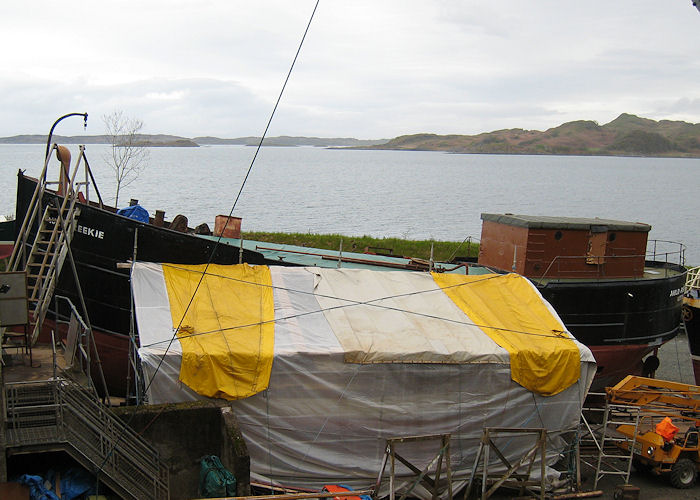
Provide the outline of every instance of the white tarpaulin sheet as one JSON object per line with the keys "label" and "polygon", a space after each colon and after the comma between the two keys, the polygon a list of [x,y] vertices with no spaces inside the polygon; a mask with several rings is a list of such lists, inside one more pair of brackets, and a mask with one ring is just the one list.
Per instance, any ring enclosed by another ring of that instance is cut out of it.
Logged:
{"label": "white tarpaulin sheet", "polygon": [[369,270],[334,270],[310,268],[306,271],[315,275],[315,295],[326,318],[332,326],[333,334],[342,342],[346,362],[399,362],[422,363],[445,362],[455,363],[468,362],[491,362],[508,363],[508,352],[499,346],[478,327],[465,321],[466,316],[435,282],[429,273],[405,272],[381,272]]}
{"label": "white tarpaulin sheet", "polygon": [[[407,351],[427,356],[424,362],[347,363],[345,358],[366,351],[345,349],[330,324],[343,324],[344,318],[329,318],[329,312],[352,309],[353,298],[335,290],[320,288],[324,272],[335,271],[312,268],[270,268],[274,295],[274,359],[267,391],[230,403],[236,414],[251,457],[251,473],[254,479],[318,488],[324,484],[341,483],[360,488],[373,484],[378,474],[387,438],[451,433],[451,464],[456,482],[463,481],[471,470],[483,427],[545,428],[549,431],[547,447],[549,465],[556,461],[564,446],[563,433],[577,427],[581,405],[596,369],[590,350],[579,344],[581,368],[579,381],[553,396],[541,396],[524,388],[511,380],[508,352],[475,330],[465,334],[470,341],[451,340],[449,314],[456,314],[447,301],[438,309],[427,311],[421,301],[411,297],[430,329],[439,327],[449,334],[426,338],[426,345],[415,345],[408,338],[392,355],[403,356]],[[192,401],[203,398],[179,382],[181,351],[168,309],[168,295],[159,264],[136,263],[132,279],[141,347],[139,351],[146,379],[149,403]],[[510,438],[497,443],[513,463],[529,449],[532,439]],[[437,452],[435,442],[402,452],[407,459],[425,465]],[[382,309],[391,313],[376,321],[395,322],[396,303]],[[396,339],[371,350],[373,356],[389,351]],[[382,272],[403,284],[402,272]],[[367,342],[367,331],[359,331],[359,345]],[[401,328],[413,329],[415,325],[401,324]],[[425,281],[426,290],[436,286]]]}

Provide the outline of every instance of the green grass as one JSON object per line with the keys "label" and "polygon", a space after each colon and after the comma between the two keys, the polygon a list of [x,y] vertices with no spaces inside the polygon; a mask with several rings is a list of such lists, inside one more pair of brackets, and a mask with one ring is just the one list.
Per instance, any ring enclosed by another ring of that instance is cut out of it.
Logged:
{"label": "green grass", "polygon": [[332,250],[339,250],[341,239],[344,252],[357,252],[362,253],[366,251],[379,254],[390,254],[396,256],[429,259],[430,255],[431,244],[434,244],[434,261],[444,261],[452,259],[455,255],[462,256],[478,256],[478,243],[426,240],[408,240],[396,238],[375,238],[368,236],[351,236],[336,234],[293,233],[246,232],[242,235],[244,239]]}

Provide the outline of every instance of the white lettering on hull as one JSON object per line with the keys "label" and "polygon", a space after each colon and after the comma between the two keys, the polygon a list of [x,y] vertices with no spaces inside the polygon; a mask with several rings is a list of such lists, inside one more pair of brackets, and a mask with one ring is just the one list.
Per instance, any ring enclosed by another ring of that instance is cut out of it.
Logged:
{"label": "white lettering on hull", "polygon": [[77,232],[93,238],[100,239],[104,239],[104,231],[101,231],[94,228],[90,228],[79,224],[76,229]]}

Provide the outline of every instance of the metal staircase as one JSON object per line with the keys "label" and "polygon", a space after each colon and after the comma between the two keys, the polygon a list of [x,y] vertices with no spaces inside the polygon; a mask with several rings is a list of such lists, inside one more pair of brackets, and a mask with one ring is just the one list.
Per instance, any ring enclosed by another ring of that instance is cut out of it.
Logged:
{"label": "metal staircase", "polygon": [[[12,271],[23,271],[27,272],[29,309],[31,329],[31,344],[35,343],[41,330],[63,264],[69,251],[69,246],[76,224],[76,218],[79,214],[79,208],[75,205],[79,195],[75,187],[75,177],[84,158],[84,149],[81,145],[79,155],[69,181],[59,181],[59,192],[62,196],[52,198],[49,203],[44,196],[47,187],[46,174],[50,154],[46,157],[45,165],[20,230],[8,267]],[[64,163],[64,179],[68,179],[68,170],[70,166]],[[59,150],[55,145],[52,150]]]}
{"label": "metal staircase", "polygon": [[[114,493],[125,499],[169,499],[168,469],[160,460],[157,452],[100,403],[93,386],[87,389],[71,379],[67,372],[55,373],[51,380],[5,384],[0,397],[0,443],[0,451],[13,455],[63,450],[111,488]],[[55,292],[59,276],[66,259],[71,264],[83,314],[86,310],[70,247],[79,214],[78,189],[85,185],[85,196],[80,195],[80,201],[88,203],[88,175],[94,183],[83,145],[72,169],[70,163],[70,154],[67,149],[54,145],[46,154],[45,163],[20,228],[7,269],[27,275],[27,296],[31,336],[25,331],[25,346],[36,342]],[[88,316],[81,317],[71,302],[72,316],[80,319],[80,331],[75,333],[72,346],[83,356],[75,365],[87,367],[89,381],[90,357],[92,349],[99,367],[99,359],[92,340],[92,331]],[[61,165],[59,181],[47,182],[47,168],[53,151],[57,152]],[[75,182],[83,164],[85,169],[86,182]],[[0,337],[7,333],[1,328]],[[106,387],[102,378],[107,401]]]}
{"label": "metal staircase", "polygon": [[157,452],[99,402],[93,393],[85,389],[66,376],[61,376],[45,382],[26,382],[5,385],[6,409],[6,445],[9,454],[29,453],[59,449],[65,451],[124,499],[169,499],[169,480],[168,469],[160,460]]}

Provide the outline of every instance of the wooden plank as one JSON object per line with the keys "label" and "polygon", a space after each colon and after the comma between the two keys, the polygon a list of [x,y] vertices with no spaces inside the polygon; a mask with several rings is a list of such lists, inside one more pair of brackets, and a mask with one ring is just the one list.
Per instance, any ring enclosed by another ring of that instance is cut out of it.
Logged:
{"label": "wooden plank", "polygon": [[[294,500],[337,497],[348,497],[366,495],[373,495],[373,490],[369,489],[367,490],[362,490],[343,492],[328,492],[306,493],[272,495],[247,496],[235,497],[220,497],[207,500],[290,500]],[[197,499],[201,500],[205,499]]]}

